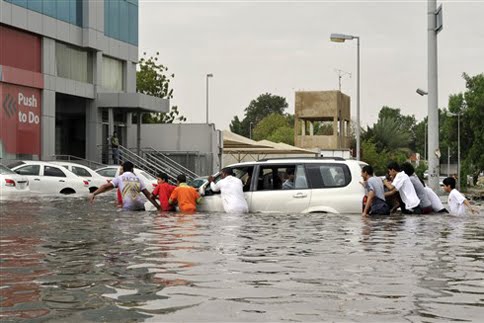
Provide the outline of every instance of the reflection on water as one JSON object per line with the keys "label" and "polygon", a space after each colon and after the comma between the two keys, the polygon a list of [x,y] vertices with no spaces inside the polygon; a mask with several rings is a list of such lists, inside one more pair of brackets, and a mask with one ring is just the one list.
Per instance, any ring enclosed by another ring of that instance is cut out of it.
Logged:
{"label": "reflection on water", "polygon": [[113,208],[109,196],[90,206],[81,198],[36,199],[0,202],[1,238],[0,320],[5,321],[32,319],[43,321],[115,321],[120,322],[153,321],[380,321],[441,322],[451,320],[480,321],[484,316],[484,215],[463,217],[441,216],[398,216],[386,218],[362,218],[358,215],[251,214],[240,216],[221,214],[178,215],[143,212],[121,212]]}

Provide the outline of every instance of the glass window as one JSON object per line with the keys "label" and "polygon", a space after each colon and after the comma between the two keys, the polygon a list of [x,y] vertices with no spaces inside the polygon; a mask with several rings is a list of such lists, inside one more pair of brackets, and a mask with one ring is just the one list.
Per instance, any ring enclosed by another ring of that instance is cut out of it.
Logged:
{"label": "glass window", "polygon": [[108,169],[97,170],[96,172],[102,176],[107,177],[114,178],[116,174],[117,169],[113,168],[106,168]]}
{"label": "glass window", "polygon": [[303,188],[307,188],[307,184],[306,177],[303,166],[297,165],[268,165],[260,168],[257,180],[257,190],[273,190]]}
{"label": "glass window", "polygon": [[12,171],[12,170],[1,164],[0,165],[0,174],[3,175],[12,174],[16,174],[16,173]]}
{"label": "glass window", "polygon": [[40,171],[40,165],[27,165],[22,167],[21,167],[14,171],[17,173],[17,174],[29,176],[38,176]]}
{"label": "glass window", "polygon": [[103,56],[102,63],[102,80],[101,84],[103,88],[118,91],[124,91],[123,80],[123,67],[124,65],[122,61],[107,56]]}
{"label": "glass window", "polygon": [[44,14],[49,16],[52,17],[56,17],[56,0],[44,0],[43,2],[43,6],[42,10]]}
{"label": "glass window", "polygon": [[69,6],[69,2],[71,2],[67,0],[63,0],[61,1],[57,1],[56,4],[56,18],[63,21],[68,22],[70,22],[69,17],[70,19]]}
{"label": "glass window", "polygon": [[66,177],[65,173],[59,168],[50,166],[45,166],[44,169],[44,176],[59,177]]}
{"label": "glass window", "polygon": [[351,174],[347,166],[343,164],[306,164],[312,188],[321,188],[342,187],[347,186],[351,181]]}
{"label": "glass window", "polygon": [[92,83],[92,57],[91,53],[73,46],[58,42],[56,42],[56,61],[57,75],[66,78],[82,82]]}
{"label": "glass window", "polygon": [[28,3],[28,9],[31,10],[41,13],[42,13],[42,0],[29,0]]}
{"label": "glass window", "polygon": [[104,31],[105,35],[137,46],[138,44],[138,1],[134,0],[106,0],[104,3],[104,24],[105,26]]}
{"label": "glass window", "polygon": [[79,176],[86,177],[92,177],[92,175],[86,169],[79,167],[73,166],[72,168],[72,172],[77,175]]}

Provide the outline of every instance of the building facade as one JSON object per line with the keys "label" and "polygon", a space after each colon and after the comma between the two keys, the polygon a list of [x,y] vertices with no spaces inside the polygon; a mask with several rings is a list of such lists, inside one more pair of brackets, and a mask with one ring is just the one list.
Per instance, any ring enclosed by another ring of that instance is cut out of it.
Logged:
{"label": "building facade", "polygon": [[307,149],[321,149],[325,150],[332,149],[344,150],[349,149],[351,145],[350,122],[350,97],[339,91],[297,91],[295,95],[295,146]]}
{"label": "building facade", "polygon": [[[60,1],[44,0],[0,0],[0,159],[53,159],[57,155],[70,155],[88,159],[101,161],[101,157],[109,149],[108,138],[116,131],[122,145],[141,141],[134,139],[141,134],[140,113],[153,112],[168,112],[170,101],[136,93],[136,65],[138,61],[138,0],[64,0]],[[138,115],[137,124],[133,124],[133,115]]]}

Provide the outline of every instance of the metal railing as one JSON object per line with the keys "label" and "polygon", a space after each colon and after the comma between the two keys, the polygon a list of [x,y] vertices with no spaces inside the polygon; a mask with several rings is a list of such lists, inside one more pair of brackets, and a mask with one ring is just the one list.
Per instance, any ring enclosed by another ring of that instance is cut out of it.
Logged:
{"label": "metal railing", "polygon": [[189,170],[184,168],[173,160],[169,161],[169,159],[167,156],[164,161],[152,155],[147,158],[143,158],[143,157],[135,153],[129,149],[123,146],[119,146],[118,149],[119,149],[120,161],[124,161],[128,160],[134,163],[136,167],[145,171],[155,176],[159,173],[167,173],[170,182],[176,183],[177,176],[181,174],[185,174],[188,181],[198,177],[198,175],[192,172],[188,173]]}
{"label": "metal railing", "polygon": [[170,172],[174,175],[185,174],[188,180],[192,180],[200,176],[191,170],[172,159],[162,152],[158,151],[151,147],[141,148],[142,155],[143,154],[147,160],[152,160],[158,163],[163,166],[166,170],[166,172]]}
{"label": "metal railing", "polygon": [[58,161],[64,161],[76,163],[86,166],[92,169],[94,169],[106,166],[105,164],[94,161],[79,157],[71,155],[52,155],[53,160]]}

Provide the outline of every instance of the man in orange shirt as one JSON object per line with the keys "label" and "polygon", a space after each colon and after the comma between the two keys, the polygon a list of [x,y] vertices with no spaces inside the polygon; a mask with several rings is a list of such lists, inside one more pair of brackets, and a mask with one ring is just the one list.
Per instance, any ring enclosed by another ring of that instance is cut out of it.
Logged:
{"label": "man in orange shirt", "polygon": [[186,184],[186,177],[183,173],[177,176],[177,181],[178,187],[175,188],[170,197],[169,202],[172,205],[178,202],[178,206],[180,211],[184,213],[192,213],[196,212],[196,205],[200,202],[201,198],[197,190],[194,188]]}

